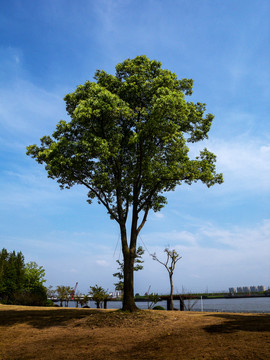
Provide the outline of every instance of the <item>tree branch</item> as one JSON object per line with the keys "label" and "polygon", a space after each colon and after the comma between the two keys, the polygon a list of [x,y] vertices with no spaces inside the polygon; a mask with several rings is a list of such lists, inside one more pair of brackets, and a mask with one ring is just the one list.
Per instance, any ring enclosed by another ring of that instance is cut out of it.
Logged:
{"label": "tree branch", "polygon": [[148,208],[145,210],[144,216],[140,225],[138,226],[137,231],[137,236],[141,230],[145,224],[145,223],[147,219],[148,214],[150,207],[146,207]]}
{"label": "tree branch", "polygon": [[[99,191],[96,190],[86,182],[83,180],[78,178],[78,182],[79,181],[90,190],[94,193],[100,202],[105,206],[108,211],[108,212],[112,217],[114,219],[119,223],[120,219],[115,215],[113,211],[109,205],[109,203],[106,196],[102,190],[100,188]],[[100,196],[100,192],[101,192],[104,198],[104,199]]]}

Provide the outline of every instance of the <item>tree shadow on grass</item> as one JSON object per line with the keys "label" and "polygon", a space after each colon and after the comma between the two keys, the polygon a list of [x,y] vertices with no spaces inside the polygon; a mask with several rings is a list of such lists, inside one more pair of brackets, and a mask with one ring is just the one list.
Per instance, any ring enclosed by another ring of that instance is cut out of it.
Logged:
{"label": "tree shadow on grass", "polygon": [[[95,310],[89,310],[67,309],[59,309],[37,310],[31,310],[0,310],[0,326],[11,326],[17,324],[27,324],[39,329],[51,327],[56,326],[65,326],[68,322],[90,316],[98,312]],[[102,313],[99,314],[102,316]]]}
{"label": "tree shadow on grass", "polygon": [[218,333],[231,333],[239,331],[260,332],[270,332],[270,314],[247,315],[233,314],[222,314],[218,313],[220,314],[216,314],[206,315],[213,317],[221,318],[225,320],[222,324],[209,325],[205,327],[204,326],[204,330],[211,334]]}

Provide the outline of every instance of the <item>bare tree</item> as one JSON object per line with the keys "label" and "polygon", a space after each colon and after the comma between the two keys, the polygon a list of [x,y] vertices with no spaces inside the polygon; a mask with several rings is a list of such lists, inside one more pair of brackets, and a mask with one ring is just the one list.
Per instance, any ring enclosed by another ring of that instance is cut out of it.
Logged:
{"label": "bare tree", "polygon": [[167,257],[166,261],[164,262],[160,261],[157,257],[155,253],[151,255],[153,259],[153,260],[157,261],[164,266],[167,270],[169,274],[170,284],[170,310],[174,310],[173,297],[173,275],[175,268],[176,264],[182,257],[177,253],[175,249],[170,250],[169,248],[165,248],[164,252],[166,253]]}

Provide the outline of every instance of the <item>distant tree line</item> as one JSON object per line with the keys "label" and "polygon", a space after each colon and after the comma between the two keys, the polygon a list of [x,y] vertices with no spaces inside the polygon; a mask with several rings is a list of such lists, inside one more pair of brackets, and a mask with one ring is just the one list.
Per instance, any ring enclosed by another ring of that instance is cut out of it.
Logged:
{"label": "distant tree line", "polygon": [[77,308],[80,304],[81,307],[88,307],[88,302],[92,299],[95,303],[97,308],[101,308],[102,304],[109,296],[108,292],[102,287],[97,285],[93,286],[90,286],[90,291],[86,294],[82,294],[79,292],[74,293],[70,286],[58,285],[54,290],[51,285],[47,289],[48,298],[53,299],[57,299],[61,308],[64,303],[67,308],[68,304],[71,300],[75,301]]}
{"label": "distant tree line", "polygon": [[32,261],[25,264],[22,252],[8,252],[4,247],[0,252],[0,302],[4,304],[12,304],[45,306],[47,303],[47,293],[44,285],[45,281],[45,271],[43,267]]}

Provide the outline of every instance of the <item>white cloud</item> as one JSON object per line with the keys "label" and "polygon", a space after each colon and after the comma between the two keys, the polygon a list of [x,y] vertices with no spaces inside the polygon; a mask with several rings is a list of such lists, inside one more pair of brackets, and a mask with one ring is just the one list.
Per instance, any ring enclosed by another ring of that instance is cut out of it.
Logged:
{"label": "white cloud", "polygon": [[110,263],[104,260],[96,260],[96,264],[102,267],[106,267],[110,266]]}
{"label": "white cloud", "polygon": [[269,154],[270,144],[261,144],[256,141],[248,141],[246,142],[224,142],[220,141],[214,144],[214,150],[218,157],[218,166],[224,173],[225,177],[232,187],[233,182],[238,187],[242,189],[248,190],[250,189],[259,191],[264,190],[270,190],[270,184],[269,180],[270,176],[270,152]]}
{"label": "white cloud", "polygon": [[17,211],[20,209],[29,208],[39,206],[51,207],[54,202],[63,203],[73,198],[80,198],[80,194],[86,198],[86,192],[82,188],[77,187],[64,193],[60,190],[57,183],[47,178],[46,173],[42,168],[37,168],[34,163],[32,167],[27,167],[23,168],[19,166],[14,166],[12,163],[5,166],[7,166],[14,169],[2,171],[1,176],[0,200],[1,204],[0,208],[10,209],[15,207]]}
{"label": "white cloud", "polygon": [[147,241],[151,246],[154,242],[155,243],[159,245],[163,245],[164,247],[171,246],[175,246],[175,244],[181,245],[184,244],[188,246],[197,244],[197,236],[187,231],[173,231],[171,232],[157,232],[151,233],[146,235]]}
{"label": "white cloud", "polygon": [[164,218],[164,214],[159,212],[155,212],[154,215],[157,219],[163,219]]}
{"label": "white cloud", "polygon": [[[166,245],[159,239],[166,239],[167,242],[182,255],[182,259],[177,264],[175,272],[175,284],[181,290],[182,285],[191,290],[205,291],[206,286],[215,291],[224,289],[227,290],[229,286],[257,285],[262,284],[266,286],[270,286],[270,261],[269,257],[270,251],[270,219],[267,219],[253,226],[247,227],[236,227],[229,229],[208,224],[200,227],[192,233],[183,233],[169,232],[157,234],[149,234],[144,236],[144,240],[150,253],[156,253],[160,259],[165,259],[164,249]],[[155,287],[156,291],[167,291],[168,282],[166,271],[163,267],[146,258],[145,270],[148,275],[147,280]],[[138,273],[139,279],[144,276]],[[185,237],[191,241],[183,241]],[[155,245],[153,240],[156,240]]]}
{"label": "white cloud", "polygon": [[113,278],[112,273],[116,271],[117,265],[113,256],[113,247],[115,243],[115,237],[113,233],[108,233],[101,231],[86,232],[58,231],[49,231],[37,235],[29,237],[22,234],[21,236],[0,236],[1,245],[11,251],[22,251],[25,257],[25,262],[34,261],[45,268],[47,281],[46,285],[51,285],[55,286],[60,284],[71,285],[79,280],[79,291],[87,292],[90,285],[98,284],[106,288],[113,289]]}
{"label": "white cloud", "polygon": [[32,135],[42,137],[49,127],[55,125],[60,119],[60,113],[64,114],[64,107],[62,98],[56,94],[48,92],[26,81],[17,78],[16,82],[13,82],[9,88],[0,88],[0,123],[3,129],[13,134],[13,136],[19,133],[28,138]]}
{"label": "white cloud", "polygon": [[[143,257],[144,263],[144,269],[135,274],[135,291],[143,294],[151,283],[151,291],[165,293],[169,287],[168,275],[165,268],[153,260],[148,253],[156,253],[161,260],[165,258],[164,249],[168,244],[179,252],[182,258],[177,264],[174,277],[175,286],[180,292],[182,287],[191,291],[204,291],[208,285],[209,291],[226,290],[231,286],[255,285],[262,284],[269,287],[270,263],[269,255],[270,251],[270,218],[250,227],[234,227],[229,229],[208,223],[200,226],[193,231],[149,233],[143,236],[143,246],[146,245],[147,249]],[[117,269],[116,259],[113,255],[116,239],[116,233],[99,230],[93,232],[51,231],[35,237],[1,237],[1,244],[9,250],[21,250],[28,261],[32,260],[45,267],[48,285],[72,284],[79,280],[80,291],[85,291],[91,285],[98,284],[113,291],[114,279],[112,275]]]}
{"label": "white cloud", "polygon": [[194,156],[198,154],[199,150],[205,147],[217,156],[216,166],[217,168],[217,172],[222,172],[224,176],[224,184],[218,188],[219,193],[223,193],[229,191],[241,193],[252,190],[255,193],[270,190],[270,184],[269,180],[270,176],[270,139],[258,139],[250,137],[247,134],[232,140],[226,140],[217,138],[191,147],[191,155]]}

